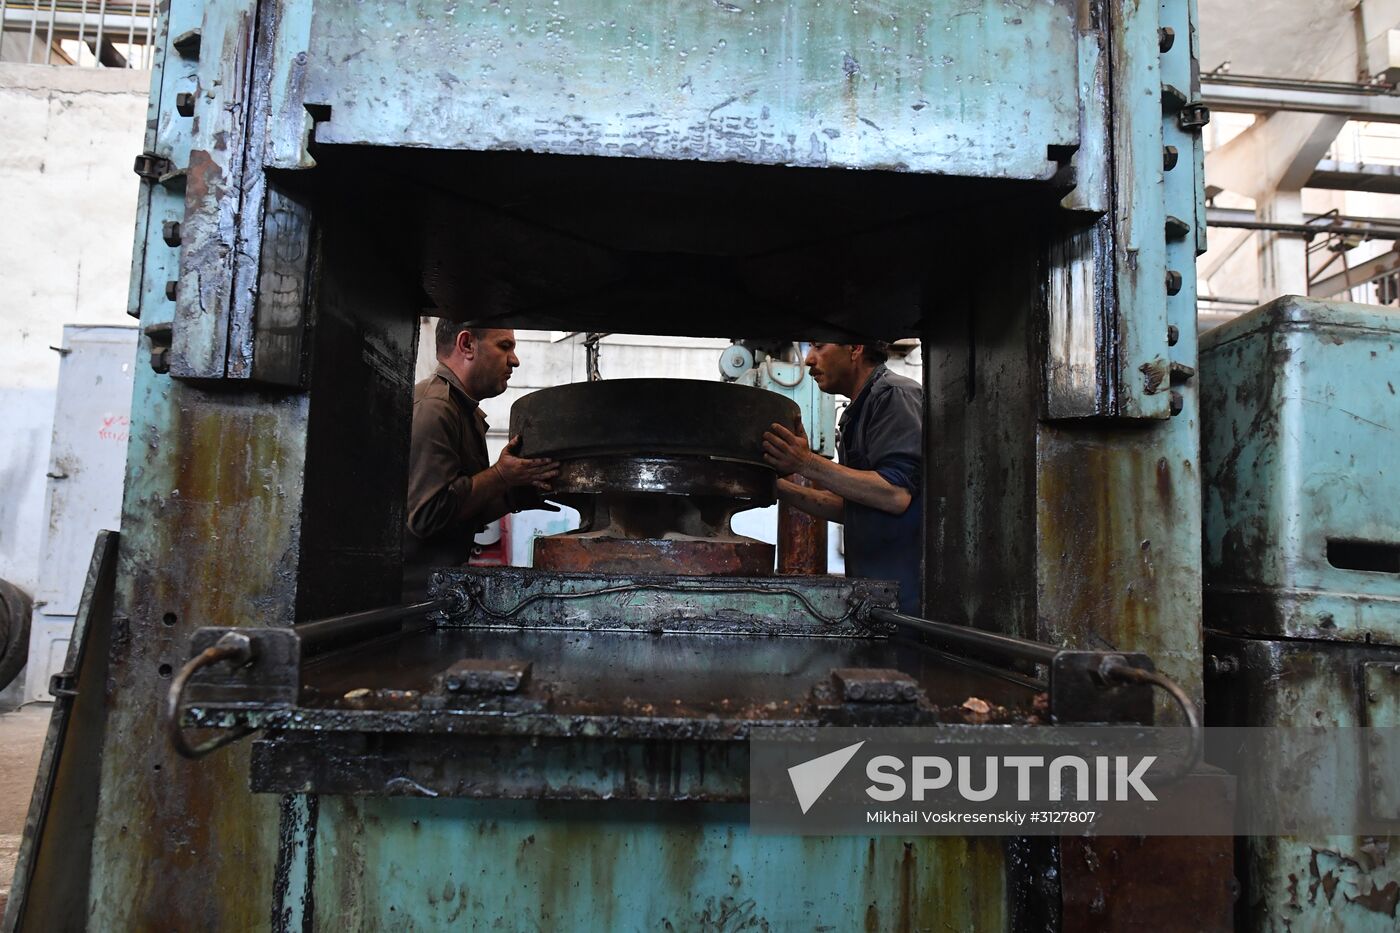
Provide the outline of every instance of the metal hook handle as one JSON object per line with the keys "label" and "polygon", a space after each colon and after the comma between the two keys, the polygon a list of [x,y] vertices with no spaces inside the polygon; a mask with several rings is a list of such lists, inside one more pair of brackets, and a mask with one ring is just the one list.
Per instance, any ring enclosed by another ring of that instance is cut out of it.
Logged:
{"label": "metal hook handle", "polygon": [[1165,778],[1169,781],[1180,780],[1193,770],[1203,758],[1205,739],[1199,713],[1194,702],[1177,683],[1159,672],[1145,670],[1131,666],[1121,656],[1108,656],[1098,670],[1105,680],[1126,683],[1148,684],[1162,689],[1172,697],[1180,708],[1191,731],[1189,751],[1183,766]]}
{"label": "metal hook handle", "polygon": [[167,695],[165,710],[166,727],[172,744],[178,753],[187,759],[198,759],[221,747],[239,739],[254,731],[246,727],[197,745],[189,745],[180,723],[180,710],[185,689],[191,677],[198,671],[213,664],[228,660],[239,666],[252,662],[254,654],[251,641],[248,636],[230,631],[222,636],[215,644],[188,661],[175,676]]}

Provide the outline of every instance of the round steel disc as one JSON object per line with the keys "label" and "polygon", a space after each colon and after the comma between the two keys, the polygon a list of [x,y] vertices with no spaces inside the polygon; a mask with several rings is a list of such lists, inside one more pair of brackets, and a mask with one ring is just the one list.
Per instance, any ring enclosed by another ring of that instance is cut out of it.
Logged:
{"label": "round steel disc", "polygon": [[744,385],[709,381],[670,379],[615,379],[564,385],[537,390],[515,402],[510,413],[510,435],[522,437],[520,456],[566,460],[596,456],[696,456],[739,461],[766,467],[762,455],[762,435],[774,421],[792,428],[800,422],[800,410],[794,402],[773,392]]}

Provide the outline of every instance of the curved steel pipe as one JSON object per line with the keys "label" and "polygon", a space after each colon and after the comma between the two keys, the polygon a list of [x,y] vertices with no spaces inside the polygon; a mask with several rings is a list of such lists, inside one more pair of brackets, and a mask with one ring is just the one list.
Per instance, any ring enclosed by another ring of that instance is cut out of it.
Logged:
{"label": "curved steel pipe", "polygon": [[191,677],[201,669],[223,661],[230,661],[239,666],[251,663],[254,657],[251,640],[245,635],[230,631],[221,637],[218,642],[185,663],[173,680],[167,694],[164,715],[166,729],[173,746],[180,755],[189,759],[197,759],[248,734],[253,730],[243,728],[197,745],[189,745],[180,722],[180,710],[185,689]]}

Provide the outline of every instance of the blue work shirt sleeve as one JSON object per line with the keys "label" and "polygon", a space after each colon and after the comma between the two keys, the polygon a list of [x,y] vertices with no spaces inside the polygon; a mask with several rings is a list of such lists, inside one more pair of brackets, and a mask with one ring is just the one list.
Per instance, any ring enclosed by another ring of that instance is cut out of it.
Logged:
{"label": "blue work shirt sleeve", "polygon": [[876,404],[866,419],[865,450],[867,459],[873,469],[890,484],[907,490],[912,494],[919,493],[922,478],[923,444],[922,431],[923,421],[922,400],[919,393],[897,387],[873,400]]}

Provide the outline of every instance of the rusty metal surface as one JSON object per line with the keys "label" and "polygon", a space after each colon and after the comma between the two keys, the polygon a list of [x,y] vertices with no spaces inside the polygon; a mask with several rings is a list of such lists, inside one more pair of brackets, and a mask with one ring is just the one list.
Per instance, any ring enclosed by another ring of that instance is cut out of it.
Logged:
{"label": "rusty metal surface", "polygon": [[738,536],[730,536],[725,540],[703,539],[635,539],[566,534],[538,538],[534,543],[534,567],[551,571],[630,574],[671,574],[705,576],[755,576],[771,573],[774,560],[774,545]]}
{"label": "rusty metal surface", "polygon": [[[1229,933],[1235,929],[1234,910],[1239,887],[1234,875],[1234,838],[1226,836],[1202,837],[1171,836],[1107,837],[1081,836],[1060,839],[1063,929],[1084,933],[1144,929],[1173,933]],[[1232,787],[1222,774],[1220,781],[1201,783],[1200,806],[1218,809],[1226,820],[1233,809]]]}
{"label": "rusty metal surface", "polygon": [[[779,503],[777,529],[777,574],[782,575],[818,575],[827,573],[828,541],[828,524],[826,520],[813,517],[785,503]],[[813,482],[799,475],[794,475],[790,480],[801,486],[812,486]]]}
{"label": "rusty metal surface", "polygon": [[[164,693],[195,629],[204,624],[287,625],[304,612],[310,617],[397,601],[399,581],[395,562],[402,529],[402,508],[345,509],[346,496],[328,497],[340,482],[361,496],[372,478],[388,504],[404,496],[391,479],[407,445],[365,442],[365,418],[404,429],[419,295],[412,277],[383,276],[377,242],[358,237],[331,212],[316,251],[323,273],[315,298],[319,322],[312,348],[311,393],[215,391],[153,372],[143,356],[138,357],[116,589],[113,637],[89,913],[108,928],[255,928],[266,922],[277,843],[275,802],[244,793],[248,763],[247,746],[235,746],[195,763],[178,758],[159,726],[155,698]],[[143,324],[171,313],[163,295],[141,304]],[[225,202],[205,202],[195,210],[221,212]],[[323,497],[307,499],[308,484],[318,484]],[[229,11],[207,5],[209,20]],[[145,256],[167,249],[152,242]]]}
{"label": "rusty metal surface", "polygon": [[1001,236],[995,272],[971,251],[958,254],[969,270],[984,270],[977,290],[949,290],[939,323],[925,331],[926,371],[939,373],[926,392],[926,601],[942,619],[1073,648],[1143,652],[1193,696],[1200,696],[1200,493],[1195,412],[1189,408],[1177,417],[1138,426],[1086,420],[1043,421],[1039,313],[1041,244],[1036,237],[986,228],[978,236]]}
{"label": "rusty metal surface", "polygon": [[[909,930],[951,928],[961,930],[1032,929],[1016,922],[1035,887],[1023,886],[999,839],[760,837],[746,832],[743,809],[726,804],[437,800],[321,797],[314,839],[310,930],[370,930],[399,926],[439,928],[461,924],[469,918],[500,919],[508,926],[548,929]],[[404,851],[416,853],[409,864],[399,858]]]}
{"label": "rusty metal surface", "polygon": [[[1248,639],[1213,632],[1208,641],[1207,715],[1209,724],[1339,729],[1368,725],[1394,726],[1400,721],[1382,722],[1376,716],[1400,708],[1400,677],[1372,701],[1367,691],[1366,670],[1377,663],[1388,669],[1400,664],[1400,648],[1343,642]],[[1351,931],[1393,930],[1400,919],[1400,869],[1390,854],[1397,837],[1251,837],[1242,844],[1239,868],[1246,929],[1261,931],[1292,929]],[[1370,808],[1389,799],[1385,786],[1372,787],[1365,761],[1338,767],[1309,760],[1298,760],[1271,768],[1270,774],[1297,774],[1298,786],[1282,789],[1271,783],[1269,794],[1327,794],[1309,806]],[[1247,761],[1239,763],[1239,796],[1244,803],[1263,776]]]}

